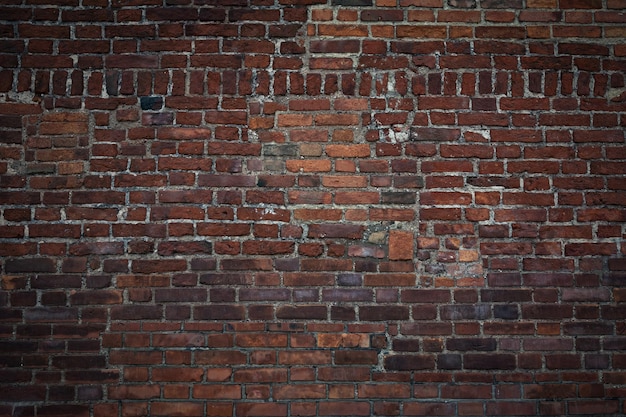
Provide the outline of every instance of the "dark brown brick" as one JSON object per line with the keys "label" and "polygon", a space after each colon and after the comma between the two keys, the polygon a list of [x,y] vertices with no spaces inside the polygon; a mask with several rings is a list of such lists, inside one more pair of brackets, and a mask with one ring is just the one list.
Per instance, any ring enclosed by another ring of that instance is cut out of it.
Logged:
{"label": "dark brown brick", "polygon": [[435,357],[428,355],[391,355],[384,358],[385,369],[392,371],[403,371],[426,370],[431,370],[435,368]]}
{"label": "dark brown brick", "polygon": [[508,370],[515,369],[516,365],[516,357],[512,354],[465,354],[463,357],[463,364],[466,369],[475,369],[490,370],[497,369]]}
{"label": "dark brown brick", "polygon": [[359,309],[359,318],[364,321],[397,320],[406,320],[409,316],[409,309],[405,306],[364,306]]}

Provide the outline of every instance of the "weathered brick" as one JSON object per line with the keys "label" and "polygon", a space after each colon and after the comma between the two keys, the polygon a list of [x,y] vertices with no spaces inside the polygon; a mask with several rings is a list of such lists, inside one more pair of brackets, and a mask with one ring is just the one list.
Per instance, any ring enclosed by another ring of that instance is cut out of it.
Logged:
{"label": "weathered brick", "polygon": [[56,262],[50,258],[23,258],[21,259],[17,259],[7,260],[5,265],[6,271],[12,273],[35,272],[56,272]]}
{"label": "weathered brick", "polygon": [[389,370],[403,371],[416,370],[424,370],[433,369],[435,365],[435,357],[428,355],[394,355],[385,357],[385,368]]}
{"label": "weathered brick", "polygon": [[181,416],[185,415],[190,416],[199,416],[203,415],[203,402],[154,402],[151,406],[151,410],[152,414],[160,416]]}
{"label": "weathered brick", "polygon": [[337,238],[360,239],[363,234],[363,227],[356,225],[330,224],[312,224],[309,230],[309,236],[320,238]]}
{"label": "weathered brick", "polygon": [[414,242],[413,233],[403,231],[395,230],[390,232],[389,237],[389,259],[394,260],[407,260],[413,258],[414,246]]}
{"label": "weathered brick", "polygon": [[463,356],[464,367],[468,369],[514,369],[516,365],[515,356],[510,354],[467,354]]}
{"label": "weathered brick", "polygon": [[[624,190],[624,45],[603,41],[624,38],[624,0],[361,0],[201,1],[199,7],[149,0],[113,1],[110,9],[83,9],[77,0],[61,0],[55,9],[44,1],[2,5],[0,91],[7,97],[0,105],[0,222],[2,331],[0,386],[5,389],[0,415],[117,415],[615,415],[623,413],[619,387],[626,382],[623,329],[626,269],[623,259]],[[71,402],[96,401],[92,408]],[[107,363],[123,370],[105,370]]]}
{"label": "weathered brick", "polygon": [[298,305],[294,306],[284,306],[278,307],[276,313],[276,317],[280,319],[299,319],[318,320],[322,320],[326,319],[327,315],[327,308],[324,306],[311,305],[309,306],[301,306]]}
{"label": "weathered brick", "polygon": [[329,364],[331,359],[330,352],[326,351],[288,351],[284,352],[281,352],[279,356],[279,363],[283,364],[292,365],[302,365],[325,364]]}
{"label": "weathered brick", "polygon": [[408,307],[402,306],[364,306],[359,309],[359,315],[360,319],[365,321],[390,320],[406,320],[409,316],[409,311]]}
{"label": "weathered brick", "polygon": [[204,320],[241,320],[245,315],[245,309],[241,306],[224,304],[222,305],[215,305],[199,307],[194,307],[194,315],[197,319]]}

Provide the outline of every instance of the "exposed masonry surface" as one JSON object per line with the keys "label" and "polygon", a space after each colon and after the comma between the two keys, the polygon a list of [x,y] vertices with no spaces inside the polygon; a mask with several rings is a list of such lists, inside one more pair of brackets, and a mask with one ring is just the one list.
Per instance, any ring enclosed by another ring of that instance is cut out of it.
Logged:
{"label": "exposed masonry surface", "polygon": [[626,414],[626,127],[626,0],[3,0],[0,9],[0,416],[448,416],[565,415],[616,416]]}

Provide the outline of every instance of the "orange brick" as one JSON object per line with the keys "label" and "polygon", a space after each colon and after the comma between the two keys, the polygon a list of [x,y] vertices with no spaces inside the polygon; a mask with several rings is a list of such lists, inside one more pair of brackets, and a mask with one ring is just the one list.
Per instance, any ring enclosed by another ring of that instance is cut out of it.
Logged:
{"label": "orange brick", "polygon": [[287,170],[291,172],[327,172],[331,170],[331,160],[286,160],[286,166]]}
{"label": "orange brick", "polygon": [[350,347],[358,347],[365,348],[370,346],[369,339],[369,335],[365,334],[343,333],[339,334],[327,333],[322,333],[317,335],[317,346],[323,348],[336,348],[341,347],[345,348]]}
{"label": "orange brick", "polygon": [[343,125],[354,126],[360,123],[359,119],[359,115],[347,114],[323,114],[315,116],[315,124],[320,126],[335,125]]}
{"label": "orange brick", "polygon": [[313,123],[313,116],[306,114],[283,114],[285,113],[277,115],[277,126],[282,127],[305,126],[311,126]]}
{"label": "orange brick", "polygon": [[328,187],[335,188],[357,188],[366,187],[368,178],[364,176],[325,176],[322,180],[323,185]]}
{"label": "orange brick", "polygon": [[399,230],[392,230],[389,234],[389,260],[409,260],[413,259],[414,245],[414,240],[413,233]]}
{"label": "orange brick", "polygon": [[361,144],[357,145],[326,145],[326,154],[331,157],[349,158],[362,157],[369,157],[371,152],[369,145],[365,144]]}

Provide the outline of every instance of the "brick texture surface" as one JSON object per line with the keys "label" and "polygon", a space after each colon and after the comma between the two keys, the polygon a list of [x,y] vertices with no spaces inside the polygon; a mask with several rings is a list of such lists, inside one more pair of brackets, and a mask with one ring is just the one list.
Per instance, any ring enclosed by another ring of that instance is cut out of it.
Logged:
{"label": "brick texture surface", "polygon": [[0,416],[93,417],[176,416],[458,416],[557,415],[615,416],[626,415],[626,2],[618,0],[6,0],[0,8]]}

